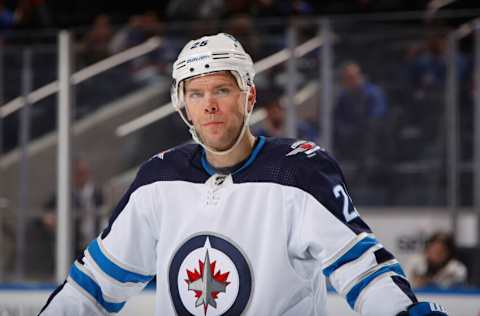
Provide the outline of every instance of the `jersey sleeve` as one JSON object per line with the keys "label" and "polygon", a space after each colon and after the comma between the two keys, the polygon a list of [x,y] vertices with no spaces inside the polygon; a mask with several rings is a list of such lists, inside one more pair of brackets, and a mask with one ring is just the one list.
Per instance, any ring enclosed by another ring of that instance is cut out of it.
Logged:
{"label": "jersey sleeve", "polygon": [[65,283],[53,293],[40,314],[41,316],[60,315],[78,316],[83,315],[101,315],[117,313],[122,309],[128,298],[140,292],[155,275],[156,255],[156,244],[155,219],[152,206],[155,196],[151,191],[151,186],[146,186],[149,182],[148,168],[143,165],[136,178],[115,209],[109,221],[108,227],[104,230],[100,236],[91,242],[85,250],[82,257],[77,259],[71,267],[70,271]]}
{"label": "jersey sleeve", "polygon": [[300,215],[295,226],[294,241],[292,245],[296,255],[305,258],[313,258],[320,266],[324,275],[339,294],[345,297],[350,307],[362,315],[375,316],[393,316],[417,300],[399,263],[394,257],[377,239],[368,226],[362,219],[354,206],[347,189],[342,172],[336,162],[324,152],[320,152],[316,157],[309,158],[301,164],[302,168],[298,173],[298,185],[303,191],[301,195],[296,198]]}

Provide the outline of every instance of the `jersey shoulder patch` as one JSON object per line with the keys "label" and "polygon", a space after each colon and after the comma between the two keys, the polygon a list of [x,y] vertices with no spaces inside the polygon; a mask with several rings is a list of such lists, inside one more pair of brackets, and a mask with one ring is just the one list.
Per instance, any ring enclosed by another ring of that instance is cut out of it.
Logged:
{"label": "jersey shoulder patch", "polygon": [[274,182],[281,184],[296,187],[309,194],[327,209],[331,213],[350,228],[356,233],[366,232],[370,232],[369,227],[361,220],[349,194],[343,173],[337,161],[324,149],[312,142],[302,140],[284,139],[276,139],[271,142],[270,150],[268,153],[269,158],[276,170]]}
{"label": "jersey shoulder patch", "polygon": [[243,177],[239,175],[237,178],[240,182],[246,182],[250,181],[259,182],[273,182],[284,185],[298,187],[304,189],[309,179],[316,183],[323,182],[333,177],[336,182],[343,182],[343,176],[336,162],[326,151],[316,144],[310,141],[282,138],[267,138],[266,143],[262,152],[251,167],[251,171]]}
{"label": "jersey shoulder patch", "polygon": [[290,145],[290,147],[292,150],[285,155],[288,156],[299,155],[303,154],[307,156],[307,158],[311,158],[315,156],[316,156],[318,151],[325,151],[325,149],[324,149],[313,142],[304,140],[299,140]]}
{"label": "jersey shoulder patch", "polygon": [[[267,149],[269,158],[273,162],[277,161],[282,164],[282,166],[289,169],[293,168],[297,172],[301,172],[303,171],[311,173],[312,171],[334,173],[341,172],[335,159],[328,154],[326,150],[314,142],[305,140],[300,140],[284,138],[271,138]],[[329,166],[331,168],[327,170]]]}

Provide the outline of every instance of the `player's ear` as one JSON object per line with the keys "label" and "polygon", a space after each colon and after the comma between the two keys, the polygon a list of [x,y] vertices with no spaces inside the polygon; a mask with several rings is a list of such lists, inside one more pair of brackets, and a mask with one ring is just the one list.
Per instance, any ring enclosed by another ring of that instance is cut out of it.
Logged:
{"label": "player's ear", "polygon": [[253,85],[254,86],[250,87],[250,92],[248,96],[248,109],[247,109],[250,114],[253,110],[254,106],[256,102],[256,87]]}

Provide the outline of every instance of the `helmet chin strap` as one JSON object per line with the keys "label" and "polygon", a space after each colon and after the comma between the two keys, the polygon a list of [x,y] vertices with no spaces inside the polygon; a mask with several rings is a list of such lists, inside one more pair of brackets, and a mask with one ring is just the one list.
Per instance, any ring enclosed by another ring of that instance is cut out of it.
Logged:
{"label": "helmet chin strap", "polygon": [[242,129],[238,135],[236,140],[233,145],[229,148],[223,151],[217,150],[203,143],[194,127],[184,116],[180,109],[180,115],[184,121],[189,127],[189,131],[191,134],[194,141],[201,146],[207,151],[213,154],[218,155],[226,155],[233,151],[237,147],[244,135],[247,129],[249,120],[251,114],[248,110],[248,100],[250,92],[247,90],[244,106],[244,114],[245,112]]}

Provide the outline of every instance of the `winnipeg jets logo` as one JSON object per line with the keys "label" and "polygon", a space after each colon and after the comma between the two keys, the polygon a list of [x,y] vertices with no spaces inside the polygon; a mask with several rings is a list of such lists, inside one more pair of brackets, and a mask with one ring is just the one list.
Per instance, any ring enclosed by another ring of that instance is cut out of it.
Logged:
{"label": "winnipeg jets logo", "polygon": [[186,241],[174,254],[169,269],[169,282],[172,301],[178,315],[214,316],[221,315],[238,315],[242,313],[248,304],[252,287],[252,281],[251,268],[241,251],[231,242],[222,237],[209,233],[196,235]]}
{"label": "winnipeg jets logo", "polygon": [[194,272],[187,270],[188,277],[185,281],[187,282],[189,291],[194,291],[197,299],[195,306],[197,307],[203,305],[205,315],[207,314],[207,310],[209,305],[215,308],[217,307],[216,300],[218,297],[219,293],[225,293],[227,286],[231,282],[227,282],[229,272],[221,274],[219,270],[215,275],[215,267],[216,263],[214,260],[211,264],[208,250],[207,249],[204,261],[199,261],[199,273],[195,268]]}
{"label": "winnipeg jets logo", "polygon": [[306,141],[304,140],[300,140],[291,145],[292,150],[288,153],[287,152],[286,156],[292,156],[300,153],[304,153],[309,159],[317,154],[316,152],[320,150],[325,150],[313,142]]}

